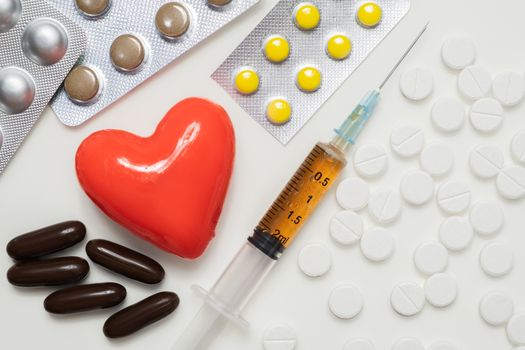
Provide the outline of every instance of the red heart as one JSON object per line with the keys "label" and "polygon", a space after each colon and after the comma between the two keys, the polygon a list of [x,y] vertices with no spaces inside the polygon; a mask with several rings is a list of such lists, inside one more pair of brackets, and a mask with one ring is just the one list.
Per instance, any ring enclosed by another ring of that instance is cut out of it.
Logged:
{"label": "red heart", "polygon": [[78,148],[76,156],[76,169],[79,182],[89,197],[112,219],[139,236],[170,252],[185,258],[195,258],[201,255],[212,238],[220,215],[231,175],[235,150],[234,132],[228,115],[221,106],[203,99],[189,98],[178,103],[165,115],[152,136],[143,138],[121,130],[102,130],[87,137]]}

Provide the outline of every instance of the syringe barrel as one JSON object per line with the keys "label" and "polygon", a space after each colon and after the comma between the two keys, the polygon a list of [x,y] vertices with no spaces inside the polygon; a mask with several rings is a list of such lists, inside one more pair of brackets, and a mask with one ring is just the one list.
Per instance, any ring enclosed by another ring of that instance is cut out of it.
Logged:
{"label": "syringe barrel", "polygon": [[247,241],[241,248],[206,296],[206,302],[223,311],[225,316],[242,325],[244,322],[240,316],[241,311],[250,299],[257,288],[275,264],[277,260],[271,258]]}

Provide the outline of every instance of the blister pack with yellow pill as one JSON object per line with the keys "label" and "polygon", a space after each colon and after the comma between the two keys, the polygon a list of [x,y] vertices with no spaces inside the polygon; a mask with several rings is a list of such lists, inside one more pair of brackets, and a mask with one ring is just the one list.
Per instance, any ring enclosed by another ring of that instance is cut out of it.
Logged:
{"label": "blister pack with yellow pill", "polygon": [[212,76],[239,104],[251,116],[283,144],[287,143],[407,13],[410,6],[410,0],[347,0],[343,1],[329,0],[302,1],[297,0],[281,0],[220,66]]}

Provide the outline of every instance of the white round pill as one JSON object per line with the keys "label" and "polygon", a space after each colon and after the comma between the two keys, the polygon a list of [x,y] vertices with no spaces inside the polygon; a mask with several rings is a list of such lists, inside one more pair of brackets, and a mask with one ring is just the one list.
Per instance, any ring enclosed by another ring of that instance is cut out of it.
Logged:
{"label": "white round pill", "polygon": [[364,177],[376,177],[382,174],[386,171],[388,164],[388,159],[385,151],[383,147],[379,145],[373,144],[366,144],[357,148],[353,160],[355,171],[360,175]]}
{"label": "white round pill", "polygon": [[472,40],[466,37],[458,36],[447,39],[443,44],[441,50],[441,56],[443,61],[449,68],[456,69],[462,69],[474,63],[476,55],[476,49],[474,44]]}
{"label": "white round pill", "polygon": [[443,273],[439,273],[433,275],[426,280],[424,288],[426,300],[432,305],[436,307],[445,307],[450,305],[456,300],[457,296],[457,285],[455,280],[450,275]]}
{"label": "white round pill", "polygon": [[[424,145],[424,135],[421,129],[417,127],[413,126],[402,126],[395,129],[391,132],[390,138],[390,142],[392,150],[400,156],[403,157],[411,157],[416,155],[420,153]],[[525,146],[524,148],[524,154],[525,152]]]}
{"label": "white round pill", "polygon": [[393,222],[398,219],[401,214],[402,207],[400,199],[398,194],[393,191],[389,190],[378,190],[380,191],[373,192],[369,200],[368,207],[369,213],[373,219],[377,222],[381,224],[387,224]]}
{"label": "white round pill", "polygon": [[444,183],[440,186],[437,192],[437,204],[442,210],[448,214],[457,214],[465,210],[469,207],[471,198],[471,192],[467,184],[465,183],[451,180]]}
{"label": "white round pill", "polygon": [[470,153],[469,160],[469,164],[472,172],[481,178],[490,178],[496,176],[504,166],[504,157],[502,152],[496,145],[492,144],[481,144],[474,149]]}
{"label": "white round pill", "polygon": [[514,260],[512,248],[508,244],[501,242],[490,242],[480,251],[480,264],[483,271],[487,274],[493,277],[501,277],[507,275],[512,269],[514,264]]}
{"label": "white round pill", "polygon": [[453,154],[449,148],[445,145],[441,143],[434,143],[425,147],[422,152],[420,156],[420,165],[422,169],[431,175],[437,177],[442,176],[448,173],[452,169],[454,162],[454,158]]}
{"label": "white round pill", "polygon": [[443,221],[439,229],[439,238],[442,244],[448,249],[452,251],[460,251],[465,249],[471,244],[474,235],[473,230],[468,220],[465,218],[457,216],[451,216]]}
{"label": "white round pill", "polygon": [[354,212],[348,210],[339,212],[331,219],[330,226],[330,233],[332,238],[337,242],[343,245],[349,245],[354,243],[358,241],[361,237],[363,233],[363,222],[360,216]]}
{"label": "white round pill", "polygon": [[444,132],[451,132],[459,130],[464,123],[465,115],[465,106],[457,99],[448,97],[446,98],[441,98],[434,103],[431,112],[431,119],[435,127]]}
{"label": "white round pill", "polygon": [[336,192],[336,198],[339,205],[345,209],[357,211],[363,208],[367,205],[370,194],[370,189],[367,183],[361,179],[356,177],[350,177],[342,181],[338,186]]}
{"label": "white round pill", "polygon": [[276,325],[278,326],[273,326],[267,329],[266,330],[263,336],[263,346],[265,350],[292,350],[296,348],[297,342],[297,337],[294,329],[287,325]]}
{"label": "white round pill", "polygon": [[520,199],[525,197],[525,168],[518,166],[510,166],[503,169],[498,175],[496,182],[496,186],[498,191],[504,198],[513,200]]}
{"label": "white round pill", "polygon": [[478,100],[471,106],[470,113],[470,120],[473,127],[477,130],[484,133],[489,133],[494,131],[498,129],[501,125],[503,121],[503,115],[504,111],[503,108],[498,101],[492,98],[483,98]]}
{"label": "white round pill", "polygon": [[479,66],[468,66],[461,71],[458,77],[457,83],[459,91],[466,97],[470,99],[475,100],[479,99],[487,95],[491,89],[492,83],[492,78],[489,72],[485,69]]}
{"label": "white round pill", "polygon": [[429,96],[434,88],[434,79],[432,75],[428,69],[417,67],[408,70],[404,72],[399,80],[399,87],[403,95],[410,100],[417,101],[422,100]]}
{"label": "white round pill", "polygon": [[525,92],[525,82],[523,76],[515,72],[507,71],[508,72],[503,72],[496,75],[493,81],[492,87],[492,91],[494,96],[502,105],[507,106],[513,106],[518,104],[523,99]]}
{"label": "white round pill", "polygon": [[521,130],[515,134],[512,139],[511,144],[511,152],[516,162],[520,163],[525,166],[525,130]]}
{"label": "white round pill", "polygon": [[405,337],[401,338],[393,345],[392,350],[425,350],[425,347],[419,339],[411,337]]}
{"label": "white round pill", "polygon": [[525,313],[520,313],[513,315],[507,324],[506,330],[508,339],[515,345],[525,345]]}
{"label": "white round pill", "polygon": [[429,241],[423,243],[416,248],[414,255],[414,263],[418,270],[427,275],[433,275],[437,273],[445,271],[448,264],[448,252],[446,248],[441,244],[437,242],[433,241]]}
{"label": "white round pill", "polygon": [[504,293],[496,291],[494,291],[486,294],[481,300],[479,306],[479,311],[481,316],[484,321],[491,325],[495,326],[499,326],[505,324],[511,317],[513,313],[514,309],[514,303],[511,297]]}
{"label": "white round pill", "polygon": [[434,182],[432,178],[427,173],[417,170],[412,171],[404,175],[400,185],[400,192],[403,198],[409,203],[413,205],[421,205],[428,202],[432,198],[434,191]]}
{"label": "white round pill", "polygon": [[429,346],[427,350],[458,350],[457,346],[454,344],[448,341],[444,340],[440,340],[433,343]]}
{"label": "white round pill", "polygon": [[491,235],[496,233],[502,228],[504,221],[504,216],[503,212],[501,208],[497,203],[490,201],[480,201],[473,206],[470,212],[470,221],[473,228],[475,232],[483,236]]}
{"label": "white round pill", "polygon": [[349,340],[348,340],[343,347],[343,350],[374,350],[376,349],[374,345],[370,340],[363,338],[353,338]]}
{"label": "white round pill", "polygon": [[300,252],[298,256],[298,263],[299,267],[303,273],[310,277],[318,277],[323,275],[328,272],[331,266],[332,262],[332,258],[331,254],[329,250],[324,244],[318,243],[310,243],[303,247]]}
{"label": "white round pill", "polygon": [[421,312],[425,304],[425,298],[423,288],[414,282],[403,282],[396,285],[392,290],[390,300],[392,308],[399,314],[403,316],[412,316]]}
{"label": "white round pill", "polygon": [[337,287],[333,289],[329,297],[329,308],[334,315],[339,318],[344,319],[349,319],[353,318],[358,315],[361,311],[364,303],[363,298],[361,292],[354,286],[349,284],[345,284]]}
{"label": "white round pill", "polygon": [[394,248],[394,237],[390,231],[380,227],[371,227],[366,230],[361,238],[360,244],[361,250],[364,256],[368,259],[372,261],[377,262],[383,261],[387,259],[393,254]]}
{"label": "white round pill", "polygon": [[433,77],[430,71],[426,69],[418,67],[419,68],[413,68],[404,72],[400,78],[399,84],[402,94],[407,98],[415,101],[424,99],[430,95],[433,89]]}

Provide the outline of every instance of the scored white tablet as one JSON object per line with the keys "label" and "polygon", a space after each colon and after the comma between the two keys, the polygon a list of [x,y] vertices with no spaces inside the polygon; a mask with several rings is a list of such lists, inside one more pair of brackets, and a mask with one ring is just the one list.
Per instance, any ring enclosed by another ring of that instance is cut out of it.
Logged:
{"label": "scored white tablet", "polygon": [[442,210],[448,214],[457,214],[462,212],[468,208],[470,204],[471,196],[471,192],[469,186],[465,183],[457,181],[452,180],[444,183],[439,187],[437,194],[437,201],[438,205]]}
{"label": "scored white tablet", "polygon": [[267,328],[263,336],[263,346],[265,350],[292,350],[296,348],[297,342],[297,337],[294,329],[287,325],[278,325]]}
{"label": "scored white tablet", "polygon": [[[406,125],[395,128],[391,133],[390,138],[390,142],[392,150],[397,154],[402,157],[411,157],[415,156],[419,154],[423,148],[425,140],[423,132],[420,128],[415,126]],[[524,151],[525,153],[525,146]]]}
{"label": "scored white tablet", "polygon": [[403,95],[408,99],[416,101],[424,99],[432,93],[433,89],[433,78],[432,74],[428,69],[417,67],[418,68],[413,68],[406,71],[401,75],[399,83],[400,89]]}
{"label": "scored white tablet", "polygon": [[418,314],[423,308],[425,304],[425,297],[423,289],[421,286],[414,282],[402,282],[393,287],[391,294],[390,301],[393,309],[399,314],[403,316],[412,316]]}
{"label": "scored white tablet", "polygon": [[459,91],[466,97],[470,99],[475,100],[479,99],[487,95],[490,91],[492,84],[492,78],[489,72],[485,68],[478,66],[468,66],[461,71],[458,77],[457,83]]}
{"label": "scored white tablet", "polygon": [[490,178],[496,176],[504,166],[504,157],[500,148],[494,144],[486,143],[488,144],[481,144],[471,151],[469,157],[469,164],[470,168],[474,174],[481,178]]}
{"label": "scored white tablet", "polygon": [[339,212],[331,219],[330,226],[330,233],[332,238],[338,243],[345,245],[349,245],[353,244],[358,241],[361,237],[363,233],[363,222],[360,216],[356,213],[352,211],[348,210]]}
{"label": "scored white tablet", "polygon": [[401,201],[398,194],[391,190],[377,190],[379,191],[373,192],[369,200],[368,206],[368,210],[370,215],[377,223],[382,224],[388,224],[393,222],[400,217],[402,208]]}

